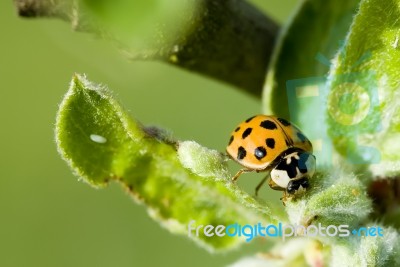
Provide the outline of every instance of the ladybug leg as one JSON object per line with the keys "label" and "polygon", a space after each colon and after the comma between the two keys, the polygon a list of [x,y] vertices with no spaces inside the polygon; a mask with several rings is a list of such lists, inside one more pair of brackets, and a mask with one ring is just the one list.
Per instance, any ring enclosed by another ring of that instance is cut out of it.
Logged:
{"label": "ladybug leg", "polygon": [[249,172],[251,172],[254,170],[246,169],[242,169],[238,171],[235,175],[235,176],[232,177],[231,181],[235,183],[238,179],[241,174]]}
{"label": "ladybug leg", "polygon": [[283,196],[279,199],[281,200],[283,205],[286,206],[286,204],[285,204],[288,199],[290,198],[285,190],[284,192],[283,190]]}
{"label": "ladybug leg", "polygon": [[255,190],[255,194],[256,198],[258,196],[258,192],[260,188],[261,188],[268,178],[268,175],[264,177],[256,187]]}

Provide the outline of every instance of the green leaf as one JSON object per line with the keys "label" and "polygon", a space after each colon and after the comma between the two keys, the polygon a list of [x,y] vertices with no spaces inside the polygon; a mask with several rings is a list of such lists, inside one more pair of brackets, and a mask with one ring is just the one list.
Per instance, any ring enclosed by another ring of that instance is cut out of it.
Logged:
{"label": "green leaf", "polygon": [[262,254],[260,253],[254,256],[243,258],[228,267],[262,267],[267,266],[282,267],[289,266],[293,267],[314,266],[325,266],[325,258],[326,258],[330,248],[329,246],[323,246],[318,240],[307,238],[292,238],[292,239],[279,243],[267,253]]}
{"label": "green leaf", "polygon": [[[156,128],[147,128],[131,118],[105,88],[92,84],[84,76],[74,75],[70,88],[59,108],[56,124],[56,138],[59,152],[81,179],[91,185],[98,187],[104,186],[111,180],[120,182],[137,201],[146,205],[151,215],[170,231],[188,236],[188,222],[195,220],[194,226],[210,224],[216,226],[233,224],[276,223],[277,219],[266,205],[259,203],[231,182],[226,166],[225,158],[218,152],[202,147],[194,142],[174,142],[166,132]],[[233,247],[245,239],[229,237],[207,237],[201,233],[198,238],[193,230],[191,237],[208,248],[221,249]]]}
{"label": "green leaf", "polygon": [[[322,243],[315,239],[309,237],[301,238],[292,238],[275,246],[272,250],[267,253],[241,259],[228,267],[269,266],[322,266],[341,267],[364,266],[399,266],[400,261],[398,255],[400,242],[398,233],[392,228],[384,227],[377,225],[370,224],[365,227],[375,228],[375,236],[366,236],[364,229],[361,236],[349,234],[349,236],[330,239],[334,243],[329,245]],[[383,235],[378,237],[377,232],[378,227]]]}
{"label": "green leaf", "polygon": [[335,147],[348,162],[359,164],[370,164],[369,169],[375,177],[390,177],[397,176],[400,172],[400,111],[399,92],[400,68],[400,0],[366,0],[361,2],[359,10],[352,25],[343,47],[336,57],[329,76],[328,114],[329,132]]}
{"label": "green leaf", "polygon": [[[302,1],[297,12],[282,32],[279,40],[275,49],[274,55],[267,74],[267,78],[263,94],[263,110],[265,114],[275,114],[299,123],[296,118],[298,112],[289,112],[288,103],[288,97],[286,89],[286,83],[291,80],[297,79],[312,78],[316,76],[324,76],[328,71],[329,59],[333,57],[338,48],[339,44],[345,37],[351,23],[353,15],[360,0],[307,0]],[[316,57],[326,62],[318,63]],[[307,108],[307,105],[300,110],[304,113],[303,108]],[[324,60],[324,57],[329,58]]]}
{"label": "green leaf", "polygon": [[319,173],[313,177],[310,191],[304,197],[297,201],[287,202],[287,211],[292,224],[302,225],[306,227],[311,224],[316,225],[320,224],[325,227],[332,225],[340,225],[344,224],[352,227],[364,221],[371,211],[372,207],[371,201],[367,196],[365,186],[353,175],[347,174],[337,171],[330,173]]}
{"label": "green leaf", "polygon": [[337,244],[332,246],[331,261],[329,266],[335,267],[360,266],[399,266],[400,261],[398,255],[400,242],[398,233],[392,228],[383,227],[378,225],[368,225],[367,227],[381,228],[383,236],[365,236],[365,234],[362,236],[350,236],[345,243]]}

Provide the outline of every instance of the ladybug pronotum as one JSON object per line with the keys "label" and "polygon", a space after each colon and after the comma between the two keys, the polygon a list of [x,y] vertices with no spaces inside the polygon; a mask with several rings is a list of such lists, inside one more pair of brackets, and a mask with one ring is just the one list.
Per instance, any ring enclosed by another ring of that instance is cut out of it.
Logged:
{"label": "ladybug pronotum", "polygon": [[[243,172],[257,171],[258,172],[269,171],[269,185],[272,189],[284,191],[285,194],[294,195],[300,194],[306,190],[309,186],[309,180],[315,173],[316,162],[311,143],[305,135],[295,126],[286,120],[275,116],[260,115],[256,115],[239,124],[232,133],[229,143],[226,149],[229,156],[240,164],[245,168],[240,170],[231,180],[235,182]],[[256,194],[268,177],[268,174],[256,188]]]}

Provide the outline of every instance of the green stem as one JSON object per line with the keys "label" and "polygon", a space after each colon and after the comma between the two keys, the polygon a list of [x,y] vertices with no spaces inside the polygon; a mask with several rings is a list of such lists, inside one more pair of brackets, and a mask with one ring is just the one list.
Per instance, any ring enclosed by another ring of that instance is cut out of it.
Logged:
{"label": "green stem", "polygon": [[[159,36],[156,41],[156,47],[151,47],[137,51],[128,51],[129,56],[133,59],[157,59],[216,79],[233,85],[254,95],[260,96],[265,76],[265,72],[270,59],[279,28],[276,23],[271,20],[250,4],[242,0],[228,0],[224,1],[204,0],[197,0],[196,11],[187,13],[188,18],[184,20],[190,25],[190,30],[168,31],[161,26],[157,30]],[[96,24],[79,7],[78,1],[70,0],[14,0],[19,15],[23,17],[55,17],[71,22],[74,29],[92,32],[106,32]],[[181,25],[183,29],[188,25]],[[111,36],[107,33],[102,36]]]}

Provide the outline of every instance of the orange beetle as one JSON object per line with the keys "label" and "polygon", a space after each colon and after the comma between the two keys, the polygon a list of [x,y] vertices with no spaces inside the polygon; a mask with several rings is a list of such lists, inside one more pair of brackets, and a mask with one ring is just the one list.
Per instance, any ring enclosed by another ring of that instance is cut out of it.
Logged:
{"label": "orange beetle", "polygon": [[[240,164],[246,168],[240,170],[231,180],[236,181],[243,172],[258,171],[256,172],[270,171],[270,177],[269,184],[272,189],[285,191],[289,194],[297,194],[309,187],[308,179],[312,177],[315,172],[315,168],[316,162],[311,143],[305,135],[295,126],[285,119],[274,116],[260,115],[256,115],[239,124],[232,133],[229,143],[226,149],[229,156]],[[267,175],[256,188],[256,194],[262,185],[268,177]]]}

